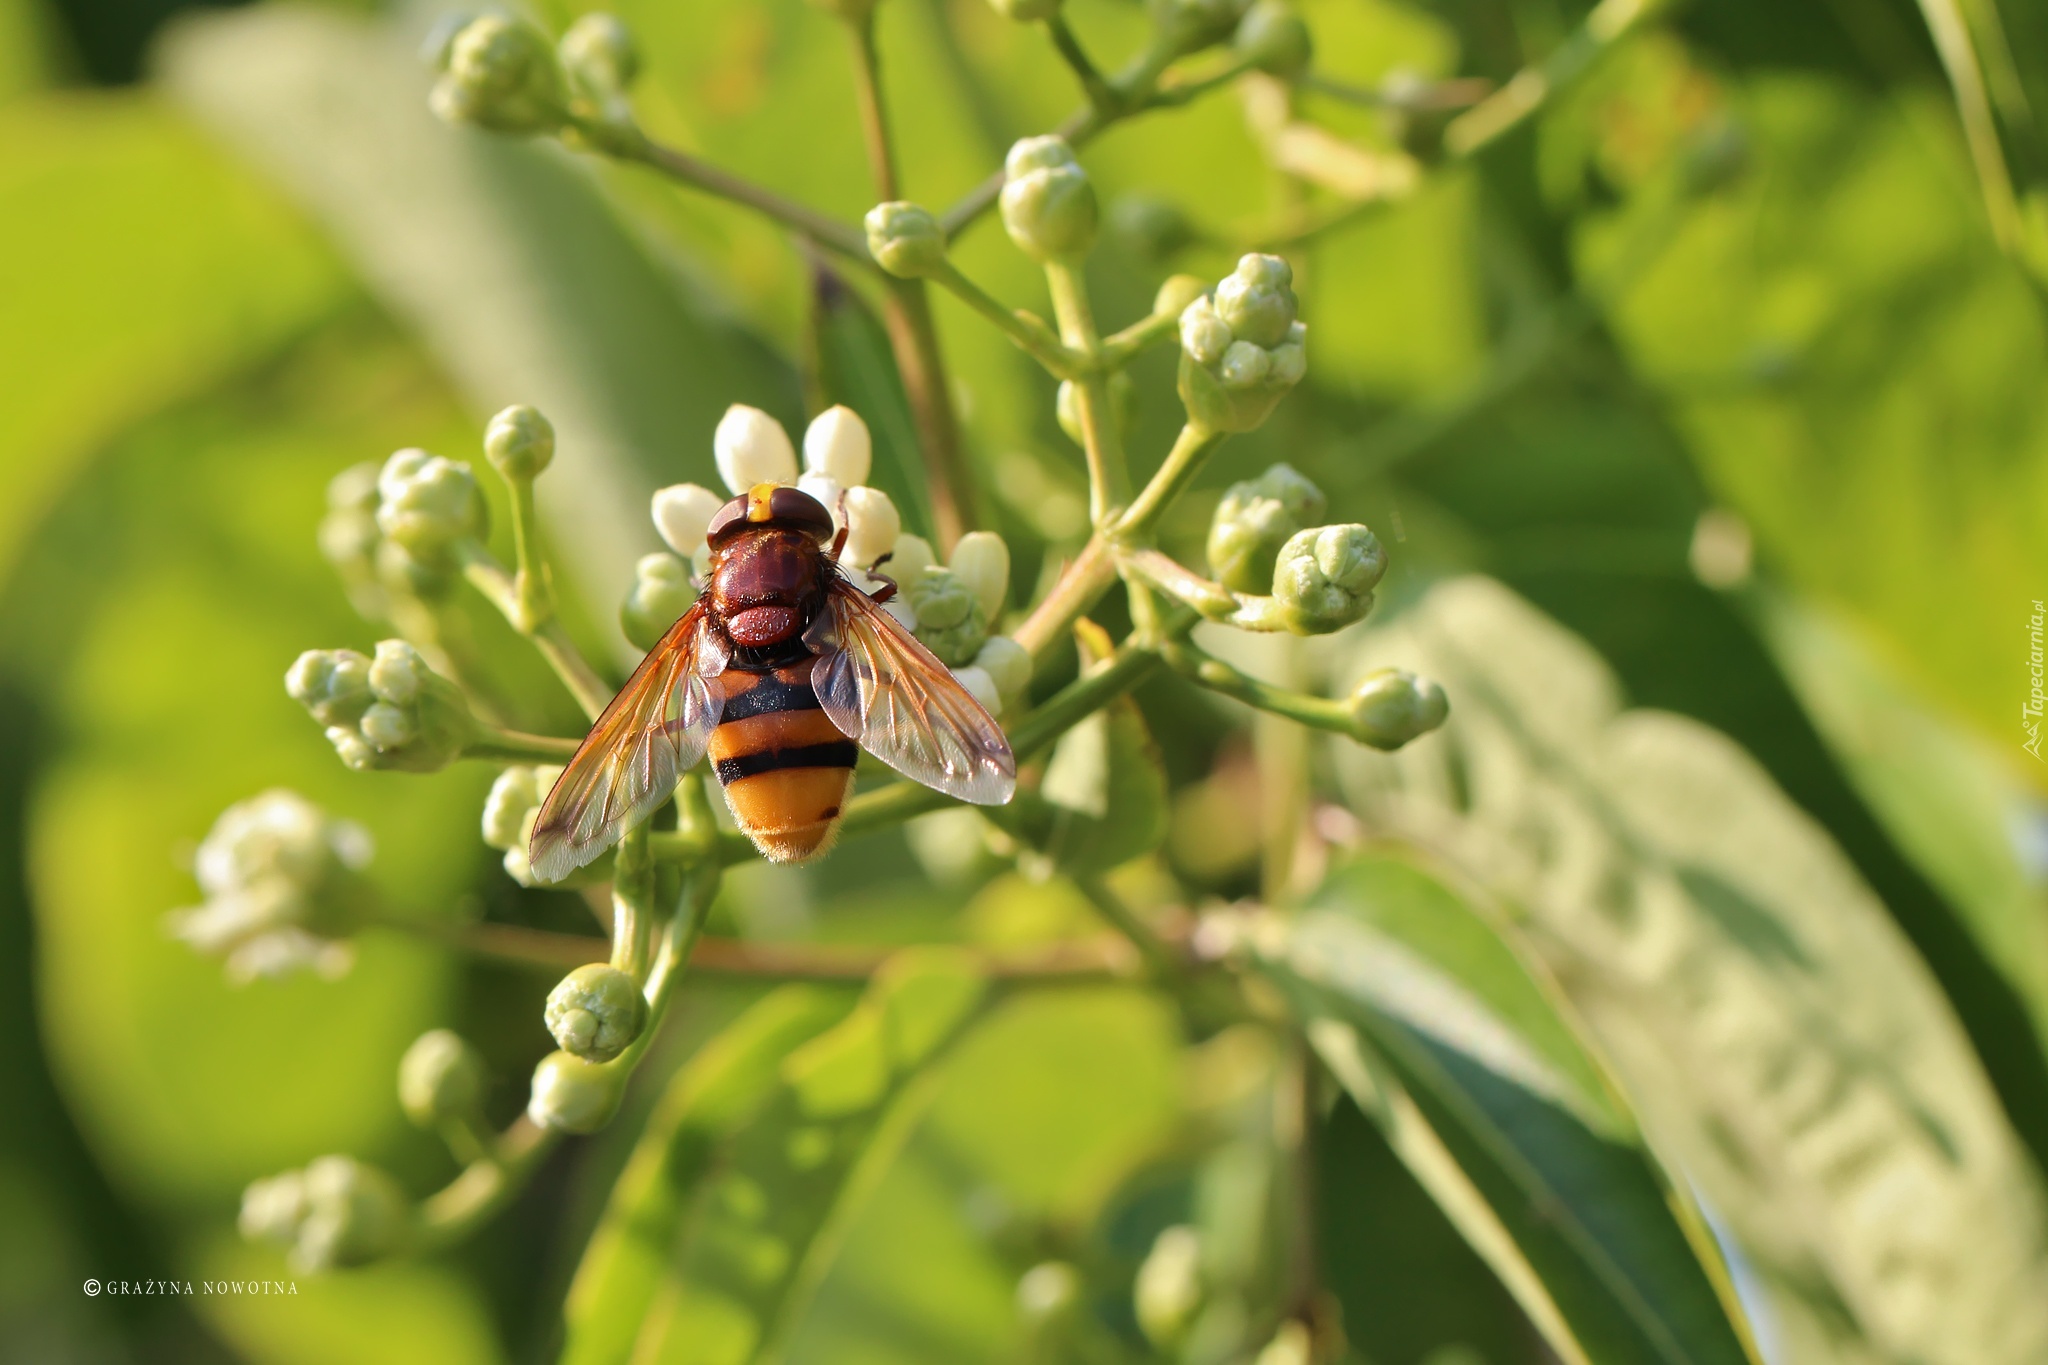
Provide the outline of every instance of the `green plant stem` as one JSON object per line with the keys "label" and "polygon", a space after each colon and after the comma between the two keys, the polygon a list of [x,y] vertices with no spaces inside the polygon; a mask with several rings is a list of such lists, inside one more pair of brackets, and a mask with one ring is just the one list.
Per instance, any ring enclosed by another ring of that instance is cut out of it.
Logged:
{"label": "green plant stem", "polygon": [[685,153],[652,141],[643,135],[625,138],[609,133],[595,134],[578,126],[588,144],[619,159],[642,164],[683,185],[748,208],[866,270],[881,274],[867,250],[864,233],[854,227]]}
{"label": "green plant stem", "polygon": [[[832,944],[757,942],[700,935],[689,955],[689,968],[693,974],[774,981],[866,979],[896,951],[893,947]],[[607,960],[610,945],[603,938],[495,924],[448,926],[395,922],[395,926],[468,954],[551,973]],[[1028,949],[978,951],[977,956],[986,972],[993,977],[1050,982],[1128,977],[1138,964],[1118,939],[1066,941]]]}
{"label": "green plant stem", "polygon": [[1049,592],[1011,634],[1035,658],[1040,658],[1067,638],[1075,621],[1087,612],[1117,578],[1115,558],[1106,538],[1098,531],[1067,566]]}
{"label": "green plant stem", "polygon": [[982,522],[977,483],[962,447],[959,424],[924,280],[885,277],[884,320],[898,370],[919,431],[934,525],[942,553],[948,554],[963,534]]}
{"label": "green plant stem", "polygon": [[492,1141],[486,1154],[470,1162],[449,1185],[423,1201],[418,1208],[415,1241],[422,1249],[432,1250],[456,1243],[495,1214],[525,1185],[537,1168],[559,1141],[561,1136],[522,1116]]}
{"label": "green plant stem", "polygon": [[1498,90],[1445,127],[1443,149],[1451,157],[1469,157],[1496,142],[1527,121],[1559,89],[1577,80],[1611,47],[1661,8],[1660,0],[1602,0],[1576,30],[1541,62],[1525,67]]}
{"label": "green plant stem", "polygon": [[1128,580],[1153,586],[1210,620],[1248,631],[1269,633],[1289,630],[1288,622],[1277,601],[1269,596],[1237,593],[1182,566],[1163,552],[1150,548],[1123,551],[1118,557],[1120,569]]}
{"label": "green plant stem", "polygon": [[1099,362],[1103,369],[1112,372],[1123,368],[1142,351],[1155,344],[1176,337],[1180,315],[1172,313],[1153,313],[1104,339],[1100,345]]}
{"label": "green plant stem", "polygon": [[[427,1250],[459,1241],[493,1215],[524,1186],[560,1136],[523,1116],[491,1143],[489,1153],[465,1167],[452,1183],[420,1204],[415,1241]],[[675,915],[671,916],[646,982],[649,1005],[648,1019],[642,1031],[615,1060],[604,1064],[629,1076],[643,1058],[659,1030],[718,886],[716,871],[692,872]]]}
{"label": "green plant stem", "polygon": [[580,653],[557,619],[547,619],[530,631],[522,627],[519,600],[514,578],[481,544],[465,541],[457,550],[464,577],[516,628],[531,640],[590,719],[596,719],[610,702],[614,691]]}
{"label": "green plant stem", "polygon": [[1101,115],[1114,116],[1122,102],[1119,93],[1101,73],[1087,54],[1060,11],[1056,11],[1045,21],[1048,34],[1059,54],[1073,72],[1093,110]]}
{"label": "green plant stem", "polygon": [[1486,98],[1493,88],[1491,82],[1481,78],[1467,78],[1436,81],[1414,94],[1392,96],[1383,88],[1361,88],[1314,73],[1307,73],[1297,83],[1304,89],[1346,103],[1369,108],[1396,108],[1419,111],[1438,111],[1469,108]]}
{"label": "green plant stem", "polygon": [[649,829],[644,819],[625,830],[616,848],[612,889],[612,930],[611,965],[645,986],[652,966],[651,955],[656,914],[654,865],[648,843]]}
{"label": "green plant stem", "polygon": [[1204,687],[1264,711],[1309,727],[1360,738],[1347,704],[1269,684],[1208,655],[1190,643],[1176,639],[1163,648],[1164,659],[1177,672]]}
{"label": "green plant stem", "polygon": [[1124,545],[1141,545],[1148,542],[1164,512],[1189,486],[1210,454],[1223,438],[1222,434],[1189,423],[1184,425],[1167,457],[1114,528],[1114,538]]}
{"label": "green plant stem", "polygon": [[1091,523],[1100,528],[1130,499],[1129,472],[1105,376],[1100,364],[1100,342],[1085,279],[1077,263],[1048,260],[1044,267],[1062,340],[1067,349],[1084,357],[1087,369],[1076,383],[1077,406],[1089,479]]}
{"label": "green plant stem", "polygon": [[493,726],[484,726],[479,738],[464,746],[463,757],[503,762],[553,764],[564,763],[576,752],[579,741],[551,736],[536,735]]}
{"label": "green plant stem", "polygon": [[1001,330],[1016,344],[1056,378],[1073,379],[1085,372],[1089,363],[1087,357],[1068,348],[1045,321],[1027,310],[1008,308],[948,261],[944,270],[935,277],[936,281]]}
{"label": "green plant stem", "polygon": [[894,151],[881,91],[873,11],[857,19],[848,20],[847,27],[854,49],[855,87],[867,153],[879,200],[886,202],[899,199],[899,182]]}
{"label": "green plant stem", "polygon": [[513,625],[529,637],[554,618],[555,608],[548,569],[539,552],[533,479],[528,478],[507,479],[511,495],[512,519],[516,566],[512,584]]}
{"label": "green plant stem", "polygon": [[1155,929],[1136,913],[1098,877],[1079,877],[1074,879],[1076,885],[1102,918],[1131,944],[1143,960],[1150,975],[1163,983],[1179,981],[1187,976],[1187,965],[1183,957]]}

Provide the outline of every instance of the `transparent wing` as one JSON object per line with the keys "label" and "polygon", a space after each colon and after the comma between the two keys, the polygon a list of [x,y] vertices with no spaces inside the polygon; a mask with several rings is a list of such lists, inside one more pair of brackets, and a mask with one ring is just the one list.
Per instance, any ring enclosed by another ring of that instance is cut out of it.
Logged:
{"label": "transparent wing", "polygon": [[618,839],[624,827],[648,814],[670,796],[681,774],[701,759],[723,708],[723,691],[708,681],[724,671],[727,655],[700,602],[685,614],[647,655],[592,728],[540,807],[528,845],[528,860],[535,878],[554,882],[598,857]]}
{"label": "transparent wing", "polygon": [[819,656],[812,673],[813,686],[829,719],[844,733],[905,776],[965,801],[986,805],[1007,804],[1015,789],[1016,761],[1003,731],[978,701],[955,680],[949,670],[876,602],[846,581],[835,579],[827,595],[827,609],[806,639]]}

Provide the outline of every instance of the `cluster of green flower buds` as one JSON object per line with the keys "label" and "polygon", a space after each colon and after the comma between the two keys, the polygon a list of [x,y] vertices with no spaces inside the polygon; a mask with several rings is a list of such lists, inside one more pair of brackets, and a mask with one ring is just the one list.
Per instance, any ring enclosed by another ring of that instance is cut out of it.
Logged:
{"label": "cluster of green flower buds", "polygon": [[487,528],[487,507],[470,466],[416,449],[396,451],[385,463],[378,476],[376,522],[383,535],[415,560],[430,566],[447,563],[460,543],[481,539]]}
{"label": "cluster of green flower buds", "polygon": [[1027,137],[1014,143],[1006,157],[999,209],[1006,231],[1018,248],[1036,262],[1073,262],[1085,255],[1095,240],[1099,224],[1099,207],[1092,183],[1065,140],[1055,135]]}
{"label": "cluster of green flower buds", "polygon": [[192,869],[206,899],[202,905],[172,913],[169,930],[201,953],[224,957],[229,978],[240,982],[309,967],[330,978],[343,974],[353,962],[352,949],[345,939],[359,923],[374,894],[360,873],[372,856],[371,836],[359,825],[332,818],[297,793],[277,788],[227,808],[198,847]]}
{"label": "cluster of green flower buds", "polygon": [[568,122],[568,87],[560,58],[545,34],[529,22],[489,14],[464,25],[437,56],[442,73],[429,98],[433,112],[448,122],[470,124],[497,132],[524,135],[559,132]]}
{"label": "cluster of green flower buds", "polygon": [[1448,716],[1449,702],[1442,686],[1434,680],[1397,668],[1378,668],[1364,675],[1345,701],[1352,723],[1352,734],[1358,741],[1389,752],[1442,725]]}
{"label": "cluster of green flower buds", "polygon": [[501,770],[486,799],[482,817],[482,836],[486,846],[503,851],[505,871],[521,886],[537,886],[527,862],[526,847],[540,804],[564,770],[558,765],[510,765]]}
{"label": "cluster of green flower buds", "polygon": [[1373,591],[1386,572],[1387,558],[1376,536],[1362,524],[1339,524],[1298,531],[1285,542],[1276,558],[1272,594],[1280,623],[1290,632],[1302,635],[1330,633],[1364,618],[1374,605]]}
{"label": "cluster of green flower buds", "polygon": [[306,651],[286,673],[286,691],[314,716],[346,765],[355,770],[437,771],[454,761],[478,735],[479,726],[460,687],[432,671],[412,645],[400,639],[379,641],[374,658],[349,649]]}
{"label": "cluster of green flower buds", "polygon": [[863,218],[870,255],[885,272],[901,278],[927,278],[940,274],[947,266],[947,248],[944,234],[931,212],[916,204],[899,200],[876,205]]}
{"label": "cluster of green flower buds", "polygon": [[403,1246],[412,1227],[410,1202],[387,1173],[342,1154],[317,1158],[302,1171],[292,1171],[252,1183],[244,1193],[237,1226],[246,1238],[275,1242],[289,1248],[288,1259],[294,1270],[310,1274],[334,1268],[365,1264],[389,1255]]}
{"label": "cluster of green flower buds", "polygon": [[1285,463],[1275,464],[1257,478],[1230,486],[1214,513],[1207,542],[1207,559],[1214,579],[1236,592],[1260,592],[1274,582],[1274,572],[1282,546],[1295,534],[1317,523],[1325,513],[1327,503],[1319,487]]}
{"label": "cluster of green flower buds", "polygon": [[1249,432],[1263,423],[1281,399],[1305,374],[1305,326],[1297,320],[1298,303],[1292,289],[1292,269],[1278,256],[1249,253],[1213,292],[1191,302],[1181,316],[1179,390],[1191,423],[1217,433]]}
{"label": "cluster of green flower buds", "polygon": [[631,975],[607,964],[593,964],[579,967],[563,978],[549,995],[545,1009],[546,1026],[562,1050],[590,1062],[606,1062],[616,1057],[641,1034],[648,1014],[644,993]]}

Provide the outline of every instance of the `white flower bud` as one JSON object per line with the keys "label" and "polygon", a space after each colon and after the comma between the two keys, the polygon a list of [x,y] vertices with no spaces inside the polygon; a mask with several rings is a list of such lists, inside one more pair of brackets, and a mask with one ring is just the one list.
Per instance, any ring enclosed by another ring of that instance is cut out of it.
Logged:
{"label": "white flower bud", "polygon": [[955,678],[992,716],[999,716],[1002,711],[1002,698],[993,679],[987,671],[975,664],[952,670]]}
{"label": "white flower bud", "polygon": [[[845,503],[848,534],[843,556],[846,562],[865,568],[871,565],[884,554],[897,550],[902,542],[900,514],[886,493],[873,487],[856,486],[847,490]],[[884,572],[894,579],[899,571],[893,558],[891,564],[884,566]]]}
{"label": "white flower bud", "polygon": [[927,570],[937,563],[936,555],[927,540],[913,534],[902,534],[895,540],[889,562],[882,567],[883,572],[906,590]]}
{"label": "white flower bud", "polygon": [[659,489],[653,496],[651,508],[654,526],[664,542],[679,555],[687,560],[705,548],[705,534],[711,520],[726,500],[708,488],[692,483],[684,483]]}
{"label": "white flower bud", "polygon": [[796,455],[785,429],[768,414],[750,406],[736,404],[729,407],[714,433],[715,461],[722,479],[734,495],[743,494],[758,483],[794,484],[798,474]]}
{"label": "white flower bud", "polygon": [[989,636],[975,656],[973,666],[987,673],[993,681],[1006,706],[1015,708],[1021,704],[1027,694],[1034,672],[1034,663],[1028,651],[1016,641],[1006,636]]}
{"label": "white flower bud", "polygon": [[840,500],[845,490],[839,481],[831,476],[814,472],[807,472],[796,480],[796,486],[819,502],[832,517],[835,529],[843,527],[844,523],[841,513]]}
{"label": "white flower bud", "polygon": [[514,765],[503,770],[495,780],[488,794],[482,816],[482,838],[487,846],[502,850],[512,849],[521,840],[525,818],[540,802],[542,795],[535,768],[523,765]]}
{"label": "white flower bud", "polygon": [[829,409],[811,421],[804,438],[804,464],[808,471],[836,479],[841,486],[851,488],[866,483],[872,465],[872,440],[866,424],[854,411],[842,404]]}
{"label": "white flower bud", "polygon": [[1010,555],[1006,544],[998,533],[991,531],[975,531],[963,536],[955,547],[950,565],[954,573],[975,595],[982,608],[986,621],[992,625],[998,620],[1008,591],[1010,572]]}

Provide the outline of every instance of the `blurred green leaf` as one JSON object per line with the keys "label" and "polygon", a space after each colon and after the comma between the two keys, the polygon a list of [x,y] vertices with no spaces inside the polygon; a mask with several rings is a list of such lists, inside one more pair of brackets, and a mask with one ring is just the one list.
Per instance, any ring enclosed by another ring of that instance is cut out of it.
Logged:
{"label": "blurred green leaf", "polygon": [[751,402],[793,424],[800,413],[793,372],[688,290],[680,275],[621,224],[567,153],[439,123],[426,109],[429,75],[398,28],[329,10],[267,8],[185,22],[162,49],[163,78],[178,96],[294,191],[322,221],[387,305],[418,329],[481,416],[512,402],[533,403],[551,418],[561,438],[557,460],[540,486],[541,504],[592,603],[623,597],[638,555],[658,547],[646,506],[654,486],[690,479],[715,485],[709,435],[730,402]]}
{"label": "blurred green leaf", "polygon": [[643,1132],[580,1265],[565,1309],[568,1325],[565,1365],[630,1358],[675,1251],[682,1219],[731,1135],[754,1119],[775,1088],[782,1057],[843,1017],[855,1002],[848,992],[789,985],[764,998],[705,1045],[674,1078]]}
{"label": "blurred green leaf", "polygon": [[[777,996],[759,1006],[704,1061],[681,1072],[668,1123],[654,1124],[634,1162],[640,1179],[621,1184],[609,1225],[634,1229],[628,1242],[601,1242],[612,1269],[595,1271],[570,1358],[580,1362],[647,1359],[728,1362],[781,1360],[852,1221],[925,1113],[938,1084],[933,1065],[976,1014],[985,985],[969,960],[953,949],[907,949],[890,960],[846,1018],[819,1033],[833,1008],[829,995]],[[668,1254],[655,1283],[647,1283],[647,1248],[665,1225]]]}
{"label": "blurred green leaf", "polygon": [[883,324],[865,302],[842,278],[821,266],[815,269],[811,340],[819,409],[842,403],[862,416],[870,431],[876,456],[869,482],[887,493],[903,514],[904,530],[930,539],[933,533],[922,458],[914,422]]}
{"label": "blurred green leaf", "polygon": [[[0,462],[10,493],[0,504],[0,575],[13,568],[21,541],[50,509],[82,461],[125,427],[171,400],[199,391],[263,356],[338,307],[352,289],[330,253],[272,192],[225,158],[172,110],[151,96],[66,93],[33,96],[0,107],[0,221],[8,224],[8,249],[0,255],[0,368],[8,377],[8,401],[0,407]],[[10,39],[0,33],[0,54],[10,51]]]}
{"label": "blurred green leaf", "polygon": [[1920,701],[1849,626],[1789,596],[1759,588],[1749,597],[1766,638],[1817,727],[1898,846],[1961,913],[1980,944],[2021,992],[2041,1043],[2048,1046],[2048,897],[2043,894],[2041,867],[2022,862],[2022,849],[2033,857],[2048,837],[2040,800],[2028,792],[1980,736]]}
{"label": "blurred green leaf", "polygon": [[[1754,526],[1762,558],[1799,590],[1845,614],[1878,641],[1888,664],[1917,690],[1969,716],[1989,737],[2017,749],[2028,680],[2021,665],[2031,600],[2048,580],[2048,461],[2048,332],[2038,296],[1992,241],[1952,114],[1940,92],[1884,96],[1809,77],[1754,75],[1729,93],[1751,168],[1731,189],[1693,211],[1675,243],[1624,300],[1614,320],[1633,365],[1661,394],[1690,443],[1708,486]],[[1615,233],[1588,233],[1587,254],[1600,260]],[[2015,758],[2015,773],[2042,789],[2042,770]]]}
{"label": "blurred green leaf", "polygon": [[1042,848],[1061,870],[1079,878],[1101,874],[1153,850],[1164,840],[1169,813],[1168,781],[1158,749],[1136,702],[1125,696],[1075,725],[1057,742],[1040,789],[1052,818],[1040,841]]}
{"label": "blurred green leaf", "polygon": [[1399,663],[1440,678],[1454,702],[1445,732],[1390,757],[1337,749],[1338,768],[1355,806],[1377,824],[1429,849],[1508,905],[1618,1072],[1649,1130],[1732,1231],[1769,1291],[1776,1325],[1803,1360],[1805,1345],[1838,1337],[1894,1358],[1989,1365],[2037,1359],[2048,1343],[2042,1188],[1936,983],[1824,834],[1776,791],[1751,760],[1715,732],[1671,714],[1620,710],[1613,676],[1583,644],[1487,579],[1460,579],[1436,587],[1409,614],[1366,636],[1354,667]]}
{"label": "blurred green leaf", "polygon": [[1370,859],[1339,870],[1276,945],[1261,948],[1264,966],[1303,1011],[1319,1054],[1565,1360],[1587,1362],[1750,1362],[1756,1359],[1732,1319],[1741,1320],[1704,1224],[1676,1192],[1540,987],[1472,910],[1423,874],[1392,860]]}

